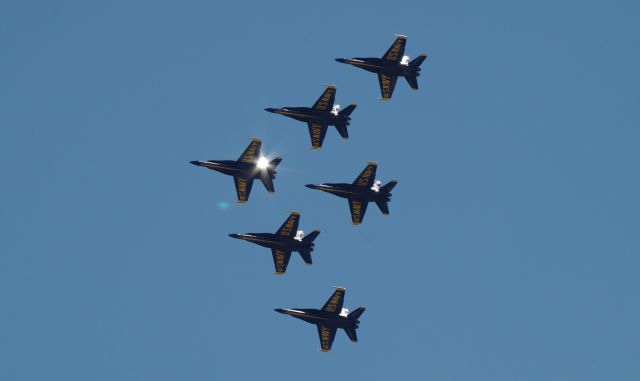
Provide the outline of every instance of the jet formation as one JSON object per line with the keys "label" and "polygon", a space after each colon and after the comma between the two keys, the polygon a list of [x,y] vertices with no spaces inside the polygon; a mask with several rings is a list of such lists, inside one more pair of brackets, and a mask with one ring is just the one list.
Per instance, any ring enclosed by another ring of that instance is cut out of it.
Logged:
{"label": "jet formation", "polygon": [[278,230],[274,233],[257,233],[235,234],[229,234],[230,237],[253,243],[271,249],[275,268],[275,275],[283,275],[286,271],[287,266],[292,252],[297,251],[307,265],[312,265],[311,253],[314,247],[314,241],[320,233],[320,230],[316,230],[304,237],[304,232],[298,229],[300,213],[293,211]]}
{"label": "jet formation", "polygon": [[392,197],[391,191],[399,181],[393,180],[382,187],[380,181],[375,180],[377,168],[377,164],[373,162],[369,162],[365,168],[358,176],[353,183],[334,183],[312,184],[305,185],[309,188],[326,192],[348,200],[353,225],[361,224],[369,202],[375,202],[378,207],[384,215],[389,215],[388,203]]}
{"label": "jet formation", "polygon": [[335,336],[338,329],[343,329],[349,338],[354,343],[358,341],[356,331],[359,327],[359,318],[365,310],[365,307],[361,306],[349,314],[349,310],[343,307],[345,288],[337,287],[336,291],[331,296],[321,309],[307,309],[299,308],[289,309],[283,308],[275,309],[276,312],[288,315],[316,325],[321,345],[321,352],[330,352]]}
{"label": "jet formation", "polygon": [[250,195],[254,179],[259,177],[267,191],[271,193],[275,192],[273,181],[277,172],[275,170],[282,158],[278,157],[270,161],[265,158],[260,156],[261,140],[254,138],[242,154],[237,160],[209,160],[204,162],[198,161],[189,162],[194,165],[207,168],[233,177],[236,190],[238,203],[246,203]]}
{"label": "jet formation", "polygon": [[349,137],[347,128],[350,123],[350,115],[358,105],[352,104],[341,110],[339,105],[334,105],[336,92],[336,87],[332,85],[328,85],[324,92],[313,105],[312,107],[295,107],[273,108],[266,108],[265,111],[286,116],[303,122],[307,122],[313,150],[321,148],[329,125],[334,126],[343,139],[348,139]]}
{"label": "jet formation", "polygon": [[395,41],[381,58],[372,57],[366,58],[336,58],[335,60],[338,62],[352,65],[370,72],[376,73],[378,77],[382,100],[390,100],[395,89],[397,78],[401,76],[405,78],[408,83],[413,90],[418,90],[418,85],[417,78],[420,74],[421,69],[420,66],[428,56],[426,54],[422,54],[413,60],[409,62],[409,56],[404,56],[404,53],[407,37],[403,35],[396,35]]}
{"label": "jet formation", "polygon": [[[254,180],[259,179],[269,193],[276,192],[273,183],[281,157],[271,160],[260,155],[261,139],[253,139],[237,160],[190,161],[194,165],[210,169],[233,177],[238,203],[246,203],[249,198]],[[348,140],[351,115],[358,105],[352,103],[343,110],[335,103],[336,86],[327,85],[323,93],[311,107],[265,108],[269,112],[282,115],[307,123],[311,141],[312,149],[321,149],[329,126],[334,126],[341,137]],[[305,187],[329,193],[348,200],[352,224],[356,225],[362,223],[368,204],[374,201],[384,215],[388,215],[391,192],[399,181],[393,180],[382,186],[380,181],[376,179],[377,163],[369,162],[353,183],[331,183],[309,184]],[[320,235],[320,230],[315,230],[306,236],[299,228],[300,213],[293,211],[275,233],[241,233],[228,234],[233,238],[249,242],[271,249],[276,275],[285,274],[292,253],[297,251],[306,264],[312,265],[311,255],[315,245],[314,240]],[[377,74],[382,100],[391,100],[398,77],[404,77],[412,89],[418,90],[417,78],[427,55],[423,54],[411,61],[404,54],[407,36],[396,35],[395,41],[381,58],[337,58],[336,61],[354,66]],[[345,288],[338,287],[321,309],[275,309],[276,312],[288,315],[316,325],[321,345],[321,351],[326,352],[330,351],[338,329],[343,329],[352,342],[357,342],[356,331],[366,307],[360,307],[352,312],[343,307]]]}

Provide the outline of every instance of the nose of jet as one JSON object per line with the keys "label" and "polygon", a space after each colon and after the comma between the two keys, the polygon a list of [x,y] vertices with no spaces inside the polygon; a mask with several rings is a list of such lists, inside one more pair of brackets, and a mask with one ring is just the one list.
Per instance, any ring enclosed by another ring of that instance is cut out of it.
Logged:
{"label": "nose of jet", "polygon": [[336,58],[335,61],[342,63],[347,63],[347,60],[344,58]]}
{"label": "nose of jet", "polygon": [[190,163],[197,166],[201,166],[201,162],[197,161],[190,161]]}
{"label": "nose of jet", "polygon": [[229,237],[239,239],[241,238],[241,235],[239,234],[231,233],[233,234],[228,234]]}
{"label": "nose of jet", "polygon": [[279,110],[275,108],[265,108],[264,110],[271,113],[275,113]]}
{"label": "nose of jet", "polygon": [[308,187],[306,188],[314,189],[318,189],[318,186],[314,184],[308,184],[304,186]]}
{"label": "nose of jet", "polygon": [[279,313],[286,314],[286,311],[284,309],[280,308],[276,308],[275,310],[274,308],[274,311]]}

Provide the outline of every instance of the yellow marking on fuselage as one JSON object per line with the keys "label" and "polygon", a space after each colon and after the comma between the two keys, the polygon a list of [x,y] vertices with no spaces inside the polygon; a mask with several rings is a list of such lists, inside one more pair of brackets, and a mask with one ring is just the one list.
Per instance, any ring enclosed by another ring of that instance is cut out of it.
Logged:
{"label": "yellow marking on fuselage", "polygon": [[245,240],[252,242],[257,242],[272,243],[277,244],[280,242],[276,241],[273,241],[259,238],[247,237],[243,237],[240,239]]}
{"label": "yellow marking on fuselage", "polygon": [[298,116],[307,118],[311,119],[315,118],[313,116],[305,114],[299,114],[294,112],[286,111],[280,111],[277,113],[284,115]]}
{"label": "yellow marking on fuselage", "polygon": [[369,64],[365,62],[355,61],[348,61],[348,63],[357,66],[366,66],[378,68],[382,68],[383,69],[387,67],[377,65]]}

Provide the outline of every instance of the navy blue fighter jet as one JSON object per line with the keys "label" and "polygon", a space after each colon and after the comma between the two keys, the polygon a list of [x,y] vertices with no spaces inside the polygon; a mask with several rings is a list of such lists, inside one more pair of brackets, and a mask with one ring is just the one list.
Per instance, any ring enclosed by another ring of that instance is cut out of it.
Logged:
{"label": "navy blue fighter jet", "polygon": [[418,85],[417,78],[420,74],[421,69],[420,66],[427,57],[427,54],[422,54],[413,60],[409,62],[409,56],[403,56],[407,37],[402,35],[396,35],[395,41],[383,56],[382,58],[354,58],[350,59],[342,58],[337,58],[336,61],[354,66],[377,74],[382,97],[382,101],[391,99],[396,83],[398,77],[403,76],[413,90],[418,90]]}
{"label": "navy blue fighter jet", "polygon": [[335,337],[336,331],[341,327],[352,342],[357,342],[357,338],[356,331],[359,327],[359,318],[366,309],[362,306],[350,313],[348,309],[342,308],[344,299],[345,289],[337,286],[337,289],[321,309],[275,309],[276,312],[289,315],[305,321],[309,323],[316,324],[321,345],[321,352],[329,352]]}
{"label": "navy blue fighter jet", "polygon": [[243,240],[257,244],[271,249],[276,272],[273,274],[280,275],[285,273],[291,254],[294,250],[298,252],[306,264],[311,265],[312,263],[311,253],[315,244],[312,242],[320,235],[320,230],[316,230],[305,237],[302,230],[297,230],[300,217],[300,213],[293,211],[289,216],[275,234],[271,233],[257,233],[235,234],[229,234],[230,237]]}
{"label": "navy blue fighter jet", "polygon": [[266,108],[265,111],[282,115],[301,121],[307,122],[313,149],[319,149],[322,145],[329,125],[335,126],[342,138],[347,139],[349,138],[347,127],[350,123],[350,115],[358,105],[352,104],[340,111],[340,105],[334,105],[336,89],[334,85],[328,85],[326,89],[323,93],[311,108],[305,107]]}
{"label": "navy blue fighter jet", "polygon": [[330,193],[340,197],[348,199],[352,220],[352,224],[356,225],[361,223],[364,217],[369,202],[375,202],[384,215],[389,215],[388,203],[392,195],[390,192],[399,181],[393,180],[383,186],[379,186],[382,182],[375,180],[377,164],[373,162],[369,162],[365,168],[355,180],[352,184],[340,183],[308,184],[306,187]]}
{"label": "navy blue fighter jet", "polygon": [[275,192],[273,181],[277,172],[275,170],[282,158],[278,157],[270,161],[265,158],[260,156],[261,140],[254,138],[238,160],[211,160],[203,162],[199,161],[191,161],[190,163],[194,165],[207,168],[228,175],[233,176],[237,195],[238,203],[243,203],[247,202],[251,191],[254,179],[259,177],[268,192]]}

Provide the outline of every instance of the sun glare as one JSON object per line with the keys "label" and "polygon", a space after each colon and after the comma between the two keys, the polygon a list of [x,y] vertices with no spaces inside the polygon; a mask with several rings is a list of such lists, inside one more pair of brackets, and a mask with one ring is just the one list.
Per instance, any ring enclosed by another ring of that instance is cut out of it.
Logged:
{"label": "sun glare", "polygon": [[260,157],[257,163],[257,167],[260,169],[265,169],[268,167],[269,163],[268,159],[264,157]]}

